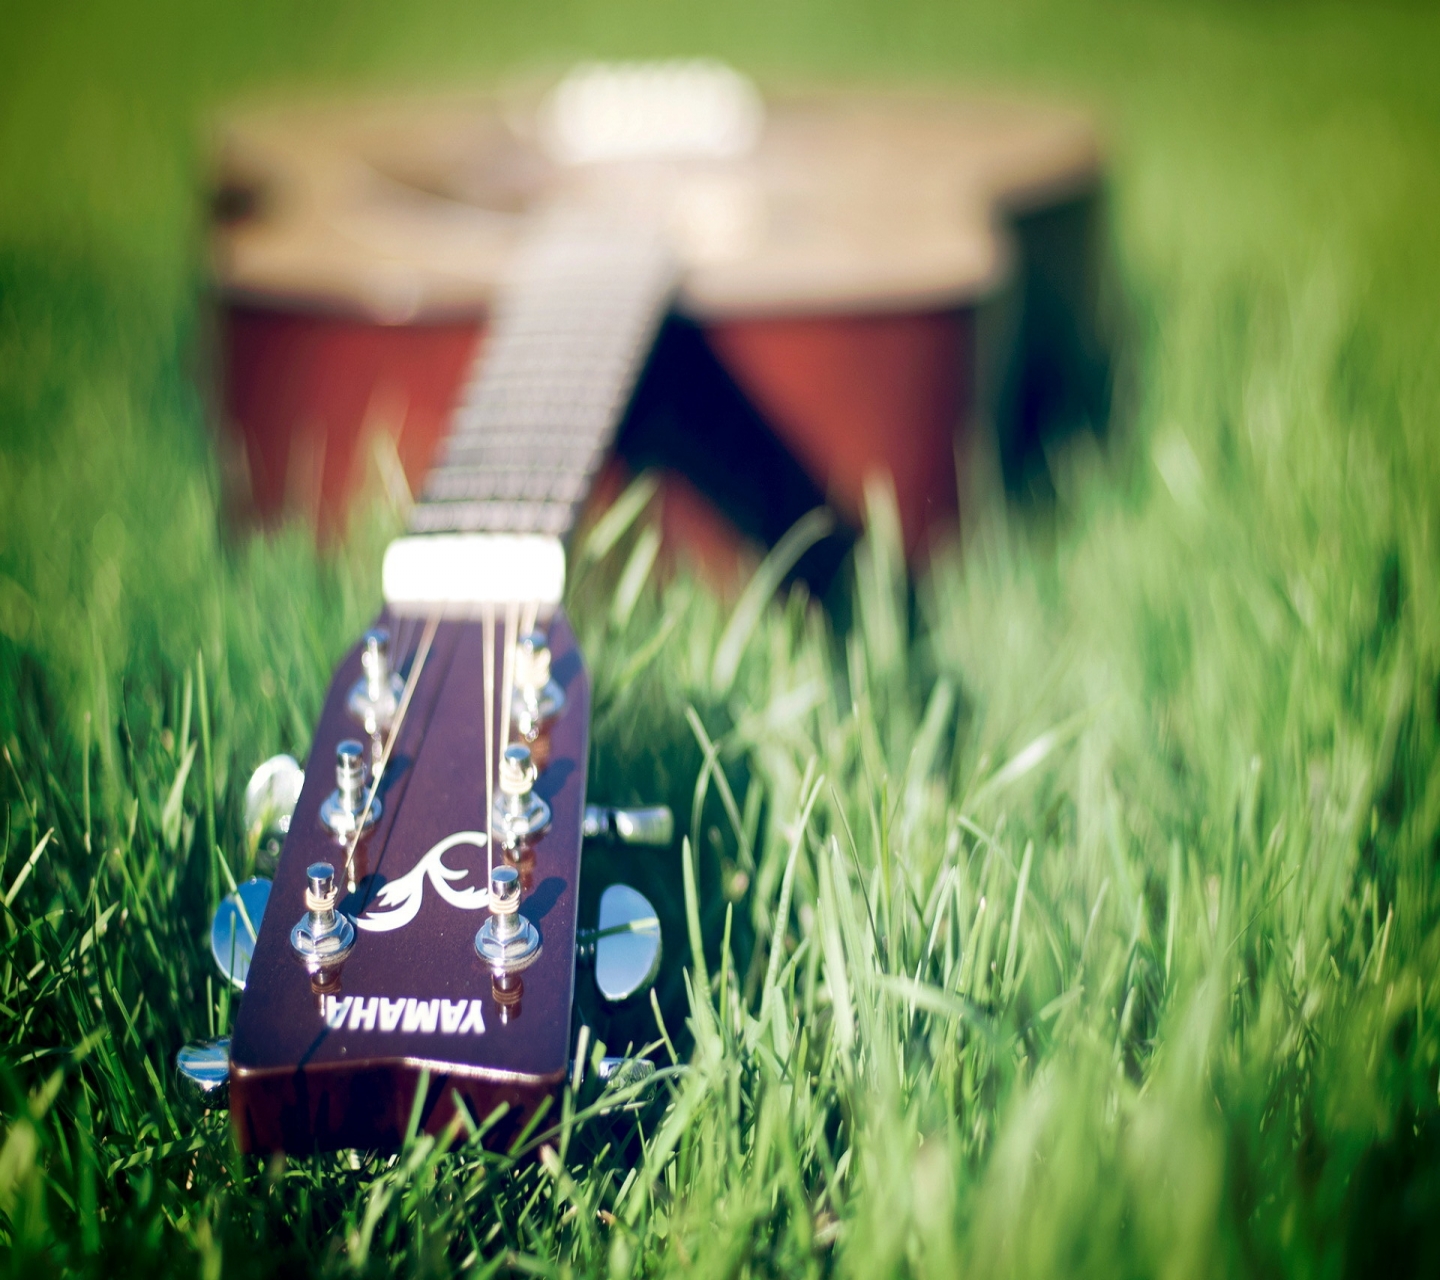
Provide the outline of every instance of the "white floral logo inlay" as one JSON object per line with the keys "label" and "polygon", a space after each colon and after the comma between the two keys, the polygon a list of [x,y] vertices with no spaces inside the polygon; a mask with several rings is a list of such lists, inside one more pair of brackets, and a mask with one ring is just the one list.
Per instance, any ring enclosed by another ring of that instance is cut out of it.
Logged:
{"label": "white floral logo inlay", "polygon": [[489,906],[489,887],[454,887],[453,883],[473,874],[470,868],[451,868],[444,863],[444,855],[455,846],[468,844],[481,849],[487,848],[487,837],[483,832],[461,831],[452,834],[434,845],[409,872],[386,884],[379,890],[374,900],[354,922],[358,928],[375,932],[392,931],[409,925],[418,914],[427,877],[437,893],[451,905],[464,910],[479,910]]}

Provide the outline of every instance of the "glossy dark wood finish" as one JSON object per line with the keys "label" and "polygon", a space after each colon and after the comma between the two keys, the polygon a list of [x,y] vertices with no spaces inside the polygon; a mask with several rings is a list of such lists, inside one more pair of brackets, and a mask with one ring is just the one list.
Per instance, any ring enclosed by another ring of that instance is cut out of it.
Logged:
{"label": "glossy dark wood finish", "polygon": [[[498,992],[472,941],[488,911],[461,909],[442,898],[427,878],[416,919],[390,933],[360,930],[354,950],[324,987],[314,981],[289,947],[289,930],[304,914],[305,867],[318,860],[343,864],[344,849],[320,823],[319,808],[333,787],[333,751],[338,740],[361,735],[345,708],[347,692],[360,675],[359,647],[340,664],[314,739],[304,787],[282,855],[232,1039],[231,1110],[238,1143],[247,1152],[395,1146],[403,1138],[423,1072],[430,1073],[420,1127],[437,1133],[454,1118],[456,1099],[480,1122],[502,1103],[510,1108],[497,1133],[514,1132],[559,1085],[568,1069],[581,834],[588,743],[589,683],[568,622],[558,613],[549,628],[554,674],[566,692],[567,709],[548,734],[548,758],[536,789],[553,806],[553,823],[521,863],[527,885],[521,911],[540,928],[545,946],[516,991]],[[458,830],[484,831],[483,629],[479,622],[441,623],[381,792],[385,810],[357,852],[358,891],[340,906],[353,917],[372,907],[379,888],[411,870],[435,844]],[[364,1013],[332,1029],[324,1014],[348,999],[442,1001],[433,1032],[398,1021],[391,1031],[366,1027]],[[471,873],[453,887],[485,886],[485,850],[461,844],[444,855],[447,867]],[[445,1030],[442,1022],[464,1025],[474,1000],[481,1002],[484,1032]]]}

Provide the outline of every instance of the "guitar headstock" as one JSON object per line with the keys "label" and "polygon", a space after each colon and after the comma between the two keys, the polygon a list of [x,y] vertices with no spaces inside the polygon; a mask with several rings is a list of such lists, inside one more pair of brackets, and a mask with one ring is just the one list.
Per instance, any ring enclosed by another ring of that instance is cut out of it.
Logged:
{"label": "guitar headstock", "polygon": [[[410,513],[411,534],[390,544],[383,567],[384,625],[346,658],[332,683],[245,976],[245,997],[230,1047],[230,1094],[236,1131],[243,1149],[385,1146],[400,1140],[413,1113],[431,1130],[448,1127],[459,1107],[481,1122],[503,1105],[518,1125],[567,1077],[577,942],[577,893],[585,813],[589,687],[572,632],[559,607],[566,573],[563,544],[675,286],[674,263],[660,227],[596,206],[560,204],[535,222],[501,297],[484,365],[464,396],[446,450]],[[608,998],[652,977],[660,946],[655,914],[612,898],[593,937],[598,984]],[[238,952],[248,907],[237,893],[228,932],[217,923],[216,950]]]}
{"label": "guitar headstock", "polygon": [[528,621],[513,607],[495,617],[437,621],[383,615],[376,627],[390,633],[388,662],[373,633],[347,656],[332,681],[245,976],[245,994],[230,1046],[230,1100],[237,1139],[246,1150],[392,1146],[404,1135],[422,1072],[430,1073],[421,1124],[434,1132],[452,1120],[457,1097],[478,1122],[508,1103],[507,1127],[522,1123],[568,1074],[589,714],[589,680],[567,619],[557,608],[544,625],[544,642],[520,637]]}

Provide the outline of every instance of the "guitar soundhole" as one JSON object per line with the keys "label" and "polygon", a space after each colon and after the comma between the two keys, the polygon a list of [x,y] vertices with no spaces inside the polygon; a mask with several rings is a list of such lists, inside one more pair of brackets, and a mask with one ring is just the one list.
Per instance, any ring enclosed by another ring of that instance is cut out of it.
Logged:
{"label": "guitar soundhole", "polygon": [[225,226],[235,226],[256,219],[263,213],[265,204],[263,190],[260,184],[236,179],[229,179],[222,182],[215,191],[212,198],[212,215],[216,223]]}

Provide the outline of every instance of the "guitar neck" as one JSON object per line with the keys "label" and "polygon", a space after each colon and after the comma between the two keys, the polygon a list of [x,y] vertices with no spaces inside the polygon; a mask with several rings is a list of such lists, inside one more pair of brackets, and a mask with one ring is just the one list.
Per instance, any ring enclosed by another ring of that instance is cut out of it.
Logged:
{"label": "guitar neck", "polygon": [[643,219],[624,219],[608,212],[559,207],[538,218],[496,300],[487,339],[456,412],[453,427],[410,517],[412,533],[469,532],[568,534],[611,441],[676,283],[676,266],[658,229]]}

